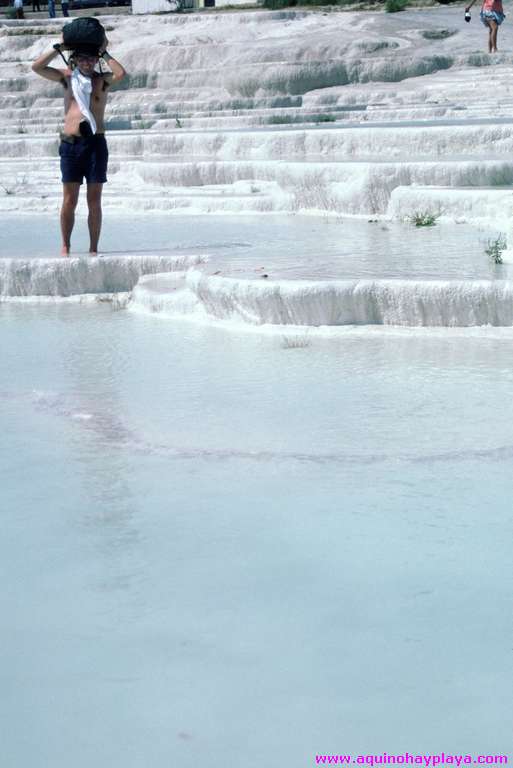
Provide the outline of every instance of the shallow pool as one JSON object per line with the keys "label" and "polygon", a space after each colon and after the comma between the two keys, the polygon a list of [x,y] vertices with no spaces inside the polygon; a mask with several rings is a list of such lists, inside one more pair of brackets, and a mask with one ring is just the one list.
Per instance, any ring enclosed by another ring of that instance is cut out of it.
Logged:
{"label": "shallow pool", "polygon": [[[513,274],[513,267],[494,265],[485,253],[488,241],[497,237],[497,232],[479,230],[473,227],[439,222],[434,227],[422,227],[392,222],[277,215],[255,216],[161,216],[154,214],[123,216],[108,213],[105,217],[101,245],[104,254],[157,252],[204,253],[210,256],[209,269],[233,276],[254,275],[255,270],[265,270],[272,277],[318,279],[343,278],[470,279],[507,279]],[[0,247],[0,257],[51,257],[59,254],[59,233],[57,217],[19,215],[5,215],[2,224],[3,238]],[[76,254],[88,248],[86,223],[83,216],[77,218],[76,233],[73,242]]]}
{"label": "shallow pool", "polygon": [[98,767],[156,765],[270,768],[313,766],[316,752],[502,752],[510,748],[511,652],[511,497],[513,489],[513,350],[510,331],[372,333],[354,330],[331,339],[311,338],[307,346],[289,349],[280,335],[241,334],[111,310],[110,306],[1,306],[0,311],[0,385],[2,516],[0,559],[3,571],[2,758],[4,766]]}

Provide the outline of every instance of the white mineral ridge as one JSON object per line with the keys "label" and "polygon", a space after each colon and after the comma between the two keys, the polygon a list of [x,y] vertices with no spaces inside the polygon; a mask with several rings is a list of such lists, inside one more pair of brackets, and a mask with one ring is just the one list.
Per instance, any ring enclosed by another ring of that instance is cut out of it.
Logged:
{"label": "white mineral ridge", "polygon": [[24,297],[45,296],[68,297],[73,295],[127,292],[134,287],[141,275],[160,273],[183,269],[202,262],[204,257],[191,255],[183,256],[166,256],[156,255],[134,256],[127,255],[102,257],[21,259],[17,258],[0,259],[0,301],[5,297]]}
{"label": "white mineral ridge", "polygon": [[167,317],[228,321],[233,324],[304,326],[389,325],[421,327],[513,326],[513,282],[505,280],[342,280],[320,281],[294,280],[244,280],[207,275],[197,270],[192,269],[183,274],[142,278],[132,293],[130,308],[145,312],[160,313]]}

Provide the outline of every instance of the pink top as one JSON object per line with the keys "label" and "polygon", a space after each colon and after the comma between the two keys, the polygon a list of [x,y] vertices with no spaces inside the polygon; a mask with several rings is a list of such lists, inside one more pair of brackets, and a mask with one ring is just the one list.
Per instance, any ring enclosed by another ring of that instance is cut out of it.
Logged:
{"label": "pink top", "polygon": [[492,11],[503,14],[502,0],[483,0],[482,11]]}

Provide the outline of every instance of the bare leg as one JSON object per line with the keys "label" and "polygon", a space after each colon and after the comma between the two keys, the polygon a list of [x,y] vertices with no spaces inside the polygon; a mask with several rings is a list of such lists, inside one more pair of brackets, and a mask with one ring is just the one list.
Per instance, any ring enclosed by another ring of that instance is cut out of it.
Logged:
{"label": "bare leg", "polygon": [[73,230],[75,218],[75,210],[78,202],[80,187],[80,183],[63,183],[63,201],[61,209],[60,219],[62,238],[62,244],[61,255],[68,256],[70,252],[70,247],[71,235]]}
{"label": "bare leg", "polygon": [[488,48],[489,53],[497,52],[497,36],[498,26],[495,20],[488,19],[486,23],[489,29]]}
{"label": "bare leg", "polygon": [[494,21],[490,21],[491,33],[491,51],[489,52],[497,52],[497,42],[498,24]]}
{"label": "bare leg", "polygon": [[101,201],[103,184],[99,183],[91,183],[87,185],[87,200],[89,212],[88,219],[88,225],[90,238],[89,255],[97,255],[98,243],[100,235],[102,222],[102,212]]}
{"label": "bare leg", "polygon": [[492,51],[492,30],[489,21],[486,21],[486,26],[488,29],[488,52],[491,53]]}

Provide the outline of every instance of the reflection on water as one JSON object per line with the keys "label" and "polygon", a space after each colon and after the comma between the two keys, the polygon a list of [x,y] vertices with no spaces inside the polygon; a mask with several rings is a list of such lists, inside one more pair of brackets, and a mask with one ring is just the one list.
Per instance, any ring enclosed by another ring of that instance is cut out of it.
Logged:
{"label": "reflection on water", "polygon": [[[115,312],[104,306],[25,307],[0,305],[0,390],[2,521],[0,562],[4,571],[2,601],[3,752],[5,765],[98,768],[172,765],[193,768],[206,758],[215,766],[244,764],[244,768],[279,768],[286,763],[307,768],[321,745],[340,745],[342,723],[345,750],[368,751],[369,721],[380,750],[394,751],[406,732],[423,750],[435,737],[445,743],[465,742],[467,750],[507,750],[511,732],[509,719],[511,615],[504,609],[512,590],[510,529],[513,456],[513,349],[507,334],[348,334],[332,339],[312,338],[308,348],[284,349],[279,338],[234,333]],[[480,669],[478,698],[468,668]]]}
{"label": "reflection on water", "polygon": [[[113,457],[115,451],[127,451],[136,455],[161,455],[170,461],[189,461],[206,460],[225,461],[239,459],[256,462],[291,462],[342,465],[372,465],[391,461],[408,463],[465,462],[469,460],[508,461],[513,458],[513,442],[486,448],[464,448],[449,450],[419,452],[419,449],[375,452],[349,451],[327,452],[320,450],[313,451],[273,450],[247,450],[196,446],[186,447],[164,441],[153,442],[140,432],[128,428],[107,410],[98,410],[94,413],[76,410],[79,406],[66,405],[64,396],[34,392],[34,397],[26,397],[27,402],[32,401],[35,408],[76,422],[77,438],[83,451],[83,436],[92,437],[91,457],[99,450],[110,450]],[[126,500],[125,485],[120,489],[119,496],[110,481],[99,501]]]}
{"label": "reflection on water", "polygon": [[[246,274],[259,269],[272,272],[273,277],[322,279],[364,277],[424,279],[441,277],[459,279],[471,278],[504,279],[511,275],[511,267],[492,264],[485,250],[489,238],[495,234],[468,226],[438,223],[432,227],[417,228],[408,224],[350,219],[331,219],[312,217],[267,215],[263,217],[168,216],[148,215],[128,218],[109,214],[105,222],[101,245],[103,254],[174,252],[204,253],[210,255],[209,269],[236,275]],[[2,226],[4,236],[0,248],[0,257],[47,257],[55,255],[55,244],[58,240],[53,220],[45,216],[25,217],[5,216]],[[74,253],[86,250],[84,227],[78,224]]]}

